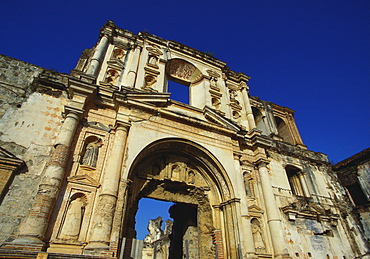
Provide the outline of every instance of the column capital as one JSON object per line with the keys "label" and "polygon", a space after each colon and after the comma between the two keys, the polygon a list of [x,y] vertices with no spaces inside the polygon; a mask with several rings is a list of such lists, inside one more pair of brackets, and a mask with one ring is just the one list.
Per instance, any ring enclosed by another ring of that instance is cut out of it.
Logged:
{"label": "column capital", "polygon": [[233,155],[234,160],[240,161],[242,156],[243,155],[237,152],[234,152]]}
{"label": "column capital", "polygon": [[242,92],[244,89],[248,94],[249,92],[249,87],[247,83],[246,82],[243,82],[240,84]]}
{"label": "column capital", "polygon": [[257,167],[261,167],[265,166],[266,167],[270,162],[268,159],[264,158],[259,158],[259,159],[254,162],[254,163]]}
{"label": "column capital", "polygon": [[114,131],[123,130],[127,131],[131,125],[131,123],[127,122],[119,121],[117,120],[114,126],[111,126],[111,130]]}
{"label": "column capital", "polygon": [[69,105],[65,105],[64,107],[64,111],[63,116],[65,117],[69,116],[73,116],[73,114],[76,119],[80,119],[84,111],[83,109],[76,107],[74,107]]}

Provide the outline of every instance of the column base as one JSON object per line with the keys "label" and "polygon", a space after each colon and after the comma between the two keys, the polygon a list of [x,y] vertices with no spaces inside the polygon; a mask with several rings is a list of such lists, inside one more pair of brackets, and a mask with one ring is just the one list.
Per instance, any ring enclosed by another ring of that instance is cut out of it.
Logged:
{"label": "column base", "polygon": [[2,250],[10,250],[27,251],[38,252],[42,251],[45,247],[45,243],[36,237],[18,237],[20,238],[16,239],[11,242],[4,243],[1,247]]}
{"label": "column base", "polygon": [[286,254],[288,253],[284,254],[281,254],[277,255],[276,254],[274,258],[279,259],[291,259],[293,258],[289,255],[291,254]]}
{"label": "column base", "polygon": [[109,250],[109,245],[103,242],[91,242],[83,249],[88,250]]}
{"label": "column base", "polygon": [[259,257],[255,254],[257,253],[251,252],[246,252],[243,257],[243,259],[256,259]]}

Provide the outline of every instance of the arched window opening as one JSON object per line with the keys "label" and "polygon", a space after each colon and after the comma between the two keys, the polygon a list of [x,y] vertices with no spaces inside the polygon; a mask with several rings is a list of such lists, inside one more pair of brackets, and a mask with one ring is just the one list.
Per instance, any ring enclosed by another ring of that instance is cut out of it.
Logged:
{"label": "arched window opening", "polygon": [[284,121],[284,120],[279,117],[275,116],[274,116],[278,132],[279,136],[283,138],[284,141],[289,143],[292,144],[293,144],[293,141],[289,128]]}
{"label": "arched window opening", "polygon": [[252,107],[252,110],[256,125],[257,129],[263,132],[261,134],[268,135],[266,126],[264,121],[264,117],[262,113],[258,108]]}
{"label": "arched window opening", "polygon": [[286,171],[290,186],[293,194],[297,196],[306,197],[310,197],[309,192],[305,181],[303,172],[299,169],[293,166],[288,165],[285,169]]}

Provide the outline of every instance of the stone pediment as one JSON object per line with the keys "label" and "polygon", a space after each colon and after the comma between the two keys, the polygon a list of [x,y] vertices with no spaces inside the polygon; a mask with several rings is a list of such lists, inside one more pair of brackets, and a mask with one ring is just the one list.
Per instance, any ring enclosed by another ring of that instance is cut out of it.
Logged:
{"label": "stone pediment", "polygon": [[5,149],[1,147],[0,148],[0,157],[3,158],[18,159],[17,157]]}
{"label": "stone pediment", "polygon": [[212,122],[224,127],[237,133],[237,132],[241,131],[241,128],[233,122],[217,112],[211,108],[207,106],[204,107],[203,113],[206,119]]}
{"label": "stone pediment", "polygon": [[80,175],[72,176],[67,178],[68,182],[73,183],[79,184],[82,185],[86,185],[95,187],[99,187],[100,185],[100,183],[99,182],[95,180],[91,177],[85,174],[86,175]]}
{"label": "stone pediment", "polygon": [[108,132],[110,131],[110,128],[107,126],[99,122],[93,121],[83,121],[83,125],[86,127],[90,127],[96,129],[97,129]]}
{"label": "stone pediment", "polygon": [[260,213],[264,211],[258,206],[254,204],[248,207],[248,211],[253,212],[260,212]]}
{"label": "stone pediment", "polygon": [[24,163],[21,159],[18,158],[13,154],[5,149],[1,147],[0,148],[0,163],[1,167],[5,167],[7,168],[10,166],[12,169],[13,170]]}

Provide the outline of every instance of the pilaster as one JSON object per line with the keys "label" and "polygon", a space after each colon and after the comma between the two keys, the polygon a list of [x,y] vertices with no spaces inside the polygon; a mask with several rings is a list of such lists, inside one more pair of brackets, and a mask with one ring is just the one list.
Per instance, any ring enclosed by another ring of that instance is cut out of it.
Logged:
{"label": "pilaster", "polygon": [[243,204],[237,203],[236,206],[236,210],[235,212],[240,225],[239,230],[240,239],[241,245],[241,250],[243,253],[243,258],[255,258],[255,249],[253,244],[253,238],[251,224],[249,218],[242,217],[242,215],[249,215],[248,206],[248,202],[246,199],[246,194],[245,187],[243,182],[243,178],[242,171],[240,165],[240,155],[234,155],[234,161],[237,173],[238,173],[237,178],[237,188],[240,192],[241,202]]}
{"label": "pilaster", "polygon": [[249,99],[248,91],[247,87],[249,87],[245,84],[246,85],[242,88],[242,92],[244,103],[245,108],[246,112],[246,115],[249,127],[249,131],[256,128],[256,126],[252,110],[251,105]]}
{"label": "pilaster", "polygon": [[96,77],[98,73],[100,66],[101,68],[101,63],[107,49],[109,40],[108,41],[108,36],[107,34],[103,34],[103,36],[100,40],[98,44],[96,45],[94,53],[90,61],[90,62],[89,66],[87,70],[87,74],[91,75]]}
{"label": "pilaster", "polygon": [[267,166],[270,162],[266,159],[263,158],[256,161],[255,163],[258,169],[260,176],[262,188],[263,196],[265,204],[266,212],[268,220],[268,224],[271,236],[271,239],[274,251],[274,258],[290,258],[287,252],[288,251],[285,246],[284,238],[280,215],[275,198],[273,191]]}

